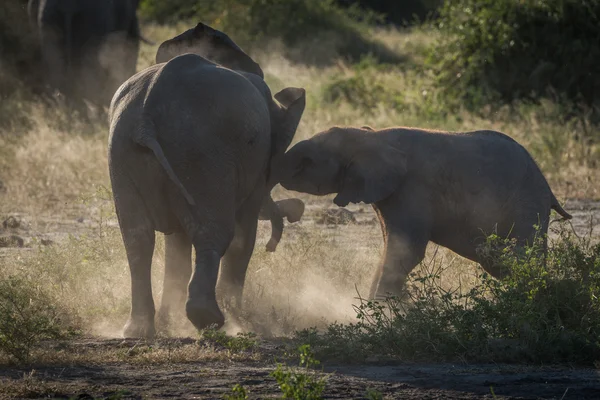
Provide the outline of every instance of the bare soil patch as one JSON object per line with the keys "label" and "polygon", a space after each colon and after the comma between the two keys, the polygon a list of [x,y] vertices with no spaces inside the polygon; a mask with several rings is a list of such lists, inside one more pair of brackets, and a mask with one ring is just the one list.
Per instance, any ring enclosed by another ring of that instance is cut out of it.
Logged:
{"label": "bare soil patch", "polygon": [[[108,398],[113,399],[171,398],[186,399],[218,399],[229,393],[235,384],[243,385],[251,398],[276,398],[282,395],[275,380],[269,375],[276,367],[275,361],[282,353],[283,346],[276,341],[263,342],[253,353],[231,357],[211,351],[194,359],[170,361],[164,354],[155,361],[131,354],[136,351],[161,353],[168,350],[175,354],[178,349],[189,349],[200,345],[191,339],[164,339],[148,342],[129,340],[89,338],[68,343],[65,358],[26,368],[0,368],[0,399],[28,398],[33,399],[61,398],[76,399]],[[323,373],[328,376],[324,398],[353,399],[366,399],[367,390],[378,391],[386,399],[492,399],[491,387],[498,399],[597,399],[600,394],[600,375],[597,370],[569,368],[562,366],[540,367],[506,365],[412,364],[377,365],[329,365],[325,362]],[[75,353],[84,353],[89,361],[82,359],[76,361]],[[115,357],[131,357],[117,361]]]}

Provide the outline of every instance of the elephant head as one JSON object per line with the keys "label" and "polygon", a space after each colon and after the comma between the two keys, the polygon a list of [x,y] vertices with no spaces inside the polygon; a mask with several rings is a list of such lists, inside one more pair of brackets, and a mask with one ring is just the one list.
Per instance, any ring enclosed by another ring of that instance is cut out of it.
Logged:
{"label": "elephant head", "polygon": [[299,142],[286,153],[282,159],[279,180],[284,188],[316,195],[338,194],[333,201],[339,206],[345,206],[351,203],[375,203],[388,197],[398,188],[407,172],[407,154],[396,147],[377,132],[368,127],[360,128],[344,128],[334,127],[326,131],[317,134],[310,139]]}
{"label": "elephant head", "polygon": [[264,79],[263,72],[259,65],[250,57],[231,39],[224,33],[202,23],[198,23],[196,27],[188,30],[181,34],[173,38],[162,43],[157,51],[156,58],[156,63],[161,63],[166,62],[175,57],[187,53],[191,53],[199,55],[221,65],[233,70],[243,71],[257,75]]}

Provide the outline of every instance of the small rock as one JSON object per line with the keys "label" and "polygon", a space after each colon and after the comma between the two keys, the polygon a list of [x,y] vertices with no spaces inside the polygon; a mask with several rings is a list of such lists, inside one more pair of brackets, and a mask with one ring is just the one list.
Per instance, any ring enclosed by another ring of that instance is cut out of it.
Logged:
{"label": "small rock", "polygon": [[41,244],[45,246],[48,246],[54,244],[54,241],[50,239],[41,239]]}
{"label": "small rock", "polygon": [[6,229],[16,229],[20,227],[21,225],[21,218],[13,216],[9,216],[3,223],[3,227]]}
{"label": "small rock", "polygon": [[6,236],[0,236],[0,248],[17,247],[24,247],[24,239],[17,235],[8,235]]}
{"label": "small rock", "polygon": [[84,221],[84,217],[80,217],[75,220],[79,223],[83,223]]}
{"label": "small rock", "polygon": [[352,212],[344,208],[338,208],[336,209],[327,209],[323,210],[317,218],[315,222],[318,224],[325,224],[346,225],[352,223],[356,223],[356,218]]}

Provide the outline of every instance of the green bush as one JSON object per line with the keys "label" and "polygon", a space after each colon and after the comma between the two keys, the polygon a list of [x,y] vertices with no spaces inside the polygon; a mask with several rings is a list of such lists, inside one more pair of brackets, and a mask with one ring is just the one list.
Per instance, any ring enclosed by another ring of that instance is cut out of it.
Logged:
{"label": "green bush", "polygon": [[[288,51],[285,55],[299,62],[316,63],[325,63],[340,55],[356,60],[365,53],[372,53],[382,60],[395,60],[396,56],[384,46],[368,37],[368,24],[380,18],[376,13],[358,9],[357,5],[346,8],[340,6],[333,0],[226,0],[218,2],[179,0],[169,3],[157,0],[142,0],[141,5],[142,16],[161,22],[170,22],[189,20],[194,24],[196,19],[222,30],[233,37],[243,48],[250,50],[254,47],[261,47],[269,40],[282,40]],[[323,42],[332,42],[332,51],[323,50]],[[299,47],[305,51],[291,51],[290,46]],[[315,51],[315,43],[320,43],[320,49]]]}
{"label": "green bush", "polygon": [[60,311],[56,308],[44,290],[22,276],[9,276],[0,279],[0,352],[20,362],[27,362],[32,351],[42,340],[63,338],[66,334]]}
{"label": "green bush", "polygon": [[440,42],[432,48],[430,60],[439,75],[439,86],[449,99],[472,108],[498,101],[507,102],[517,99],[535,100],[545,96],[551,96],[561,101],[573,102],[588,107],[597,106],[600,87],[600,71],[597,67],[600,61],[600,0],[447,0],[441,8],[437,26],[440,31]]}
{"label": "green bush", "polygon": [[324,332],[306,330],[298,333],[298,340],[312,344],[322,356],[363,361],[370,357],[399,357],[405,360],[462,360],[508,362],[570,362],[590,365],[600,360],[600,245],[574,239],[564,233],[560,240],[550,248],[545,262],[541,249],[542,237],[530,248],[517,251],[513,244],[492,236],[484,248],[497,253],[497,260],[512,271],[512,275],[501,282],[482,274],[480,283],[465,293],[444,290],[439,283],[439,274],[435,271],[416,276],[407,291],[409,302],[392,297],[383,302],[363,301],[356,307],[359,322],[352,324],[333,324]]}
{"label": "green bush", "polygon": [[231,394],[227,394],[223,396],[224,400],[246,400],[248,399],[248,395],[246,389],[242,386],[240,384],[236,384],[232,389]]}
{"label": "green bush", "polygon": [[326,384],[326,378],[321,376],[316,372],[311,369],[315,367],[321,363],[314,358],[310,345],[304,344],[299,347],[298,354],[300,358],[299,367],[296,369],[288,367],[278,363],[276,369],[271,374],[276,380],[285,399],[306,400],[317,400],[322,399]]}
{"label": "green bush", "polygon": [[257,346],[256,334],[252,333],[238,333],[235,337],[229,336],[223,331],[210,328],[208,328],[199,332],[202,339],[211,343],[212,344],[220,346],[235,354],[255,349]]}

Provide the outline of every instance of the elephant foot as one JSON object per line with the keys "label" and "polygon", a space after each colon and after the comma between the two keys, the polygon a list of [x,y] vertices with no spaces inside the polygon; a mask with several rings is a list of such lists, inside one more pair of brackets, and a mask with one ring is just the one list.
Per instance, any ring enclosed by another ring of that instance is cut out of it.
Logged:
{"label": "elephant foot", "polygon": [[224,324],[225,321],[224,316],[220,310],[216,301],[194,301],[188,300],[186,307],[186,313],[188,318],[198,330],[204,329],[215,324],[217,329],[221,328]]}
{"label": "elephant foot", "polygon": [[150,339],[154,338],[156,333],[154,324],[154,320],[150,321],[145,318],[138,318],[130,317],[124,327],[123,332],[123,338],[145,338]]}

